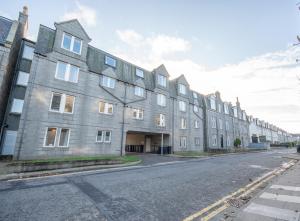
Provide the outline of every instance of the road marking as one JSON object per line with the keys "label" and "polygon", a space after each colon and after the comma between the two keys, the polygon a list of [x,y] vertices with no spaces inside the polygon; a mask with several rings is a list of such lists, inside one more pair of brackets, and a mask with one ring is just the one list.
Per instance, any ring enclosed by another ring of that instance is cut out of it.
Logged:
{"label": "road marking", "polygon": [[292,186],[278,185],[273,185],[269,188],[275,189],[279,189],[291,191],[300,191],[300,187]]}
{"label": "road marking", "polygon": [[214,211],[203,218],[202,217],[201,221],[207,221],[214,217],[215,216],[229,207],[230,205],[226,203],[227,204],[225,204],[219,208]]}
{"label": "road marking", "polygon": [[259,196],[260,198],[273,200],[286,202],[295,203],[300,203],[300,197],[296,196],[282,195],[281,195],[270,193],[265,192]]}
{"label": "road marking", "polygon": [[254,168],[265,170],[268,170],[271,169],[260,165],[249,165],[249,167]]}
{"label": "road marking", "polygon": [[[202,220],[207,220],[210,219],[227,208],[226,205],[227,205],[226,201],[233,197],[242,197],[247,195],[255,190],[264,183],[271,179],[282,172],[286,170],[295,164],[296,160],[292,160],[285,164],[282,164],[281,167],[277,168],[272,171],[266,173],[252,182],[243,187],[236,191],[226,196],[214,203],[201,210],[198,211],[183,219],[183,221],[191,221],[199,217],[220,205],[224,204],[224,205],[208,214],[206,217],[203,217]],[[205,218],[210,217],[207,219]]]}
{"label": "road marking", "polygon": [[274,218],[279,219],[291,221],[298,221],[300,214],[299,212],[297,212],[290,210],[273,207],[263,205],[254,203],[251,203],[248,207],[244,209],[244,212],[265,216]]}

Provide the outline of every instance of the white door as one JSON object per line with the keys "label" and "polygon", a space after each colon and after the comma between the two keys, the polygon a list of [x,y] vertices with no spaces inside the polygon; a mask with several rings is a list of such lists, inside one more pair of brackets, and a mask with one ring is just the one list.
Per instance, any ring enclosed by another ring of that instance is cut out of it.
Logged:
{"label": "white door", "polygon": [[3,155],[13,155],[14,153],[15,146],[16,142],[17,135],[17,131],[13,131],[7,130],[5,133],[5,137],[3,145],[2,154]]}

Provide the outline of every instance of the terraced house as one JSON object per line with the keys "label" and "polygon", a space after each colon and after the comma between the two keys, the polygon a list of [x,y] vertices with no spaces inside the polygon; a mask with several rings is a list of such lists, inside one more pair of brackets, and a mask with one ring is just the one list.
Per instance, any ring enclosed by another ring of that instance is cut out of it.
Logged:
{"label": "terraced house", "polygon": [[27,159],[53,157],[59,157],[69,155],[92,155],[105,154],[122,155],[128,152],[149,152],[158,153],[162,151],[200,151],[212,149],[233,148],[234,138],[241,138],[243,146],[247,146],[249,141],[249,124],[245,111],[241,110],[239,103],[234,107],[229,103],[222,101],[219,92],[205,96],[190,89],[189,84],[183,74],[175,79],[169,80],[170,75],[163,64],[151,71],[130,63],[90,45],[91,39],[77,20],[71,20],[54,24],[55,29],[40,25],[37,41],[33,42],[26,39],[20,41],[19,51],[12,75],[12,81],[4,118],[1,126],[2,130],[0,144],[1,155],[10,155],[17,159]]}

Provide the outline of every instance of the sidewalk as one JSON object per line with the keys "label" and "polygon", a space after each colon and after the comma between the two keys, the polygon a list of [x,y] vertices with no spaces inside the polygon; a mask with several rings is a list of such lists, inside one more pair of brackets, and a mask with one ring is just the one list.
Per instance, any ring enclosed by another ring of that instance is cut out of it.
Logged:
{"label": "sidewalk", "polygon": [[[296,221],[300,221],[300,161],[297,164],[282,175],[274,179],[267,187],[262,190],[252,199],[246,204],[240,208],[233,206],[226,210],[221,216],[215,217],[214,221],[215,220],[238,221],[274,221],[283,220]],[[300,156],[294,155],[289,155],[288,158],[296,158],[300,159]]]}

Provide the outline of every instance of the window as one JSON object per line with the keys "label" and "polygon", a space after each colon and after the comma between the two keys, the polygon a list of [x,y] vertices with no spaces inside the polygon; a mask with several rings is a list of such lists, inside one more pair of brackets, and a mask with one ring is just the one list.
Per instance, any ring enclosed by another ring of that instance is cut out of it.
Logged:
{"label": "window", "polygon": [[116,59],[113,58],[108,56],[105,56],[105,64],[108,65],[112,67],[116,67]]}
{"label": "window", "polygon": [[231,144],[230,143],[230,136],[227,136],[227,140],[226,140],[228,148]]}
{"label": "window", "polygon": [[212,128],[216,128],[216,118],[212,117],[211,116]]}
{"label": "window", "polygon": [[23,86],[27,86],[28,84],[29,77],[29,73],[24,72],[20,71],[19,70],[17,81],[17,85]]}
{"label": "window", "polygon": [[225,123],[226,130],[229,131],[229,122],[227,120]]}
{"label": "window", "polygon": [[193,108],[194,110],[194,112],[198,113],[199,111],[199,109],[195,104]]}
{"label": "window", "polygon": [[77,54],[81,54],[82,42],[82,40],[69,34],[65,33],[63,33],[63,38],[61,47],[64,49],[71,51]]}
{"label": "window", "polygon": [[[243,110],[242,117],[245,122],[247,118],[246,115],[246,114]],[[268,125],[267,124],[267,126],[268,126]]]}
{"label": "window", "polygon": [[167,83],[166,79],[167,80],[165,76],[158,74],[158,84],[161,86],[166,87],[166,81]]}
{"label": "window", "polygon": [[213,135],[212,138],[212,144],[213,146],[217,146],[217,135]]}
{"label": "window", "polygon": [[225,114],[229,114],[228,104],[226,103],[224,103],[224,110]]}
{"label": "window", "polygon": [[199,121],[197,120],[195,120],[194,125],[195,128],[199,128]]}
{"label": "window", "polygon": [[236,117],[238,117],[237,109],[238,108],[234,107],[234,117],[238,118]]}
{"label": "window", "polygon": [[135,109],[137,108],[133,109],[133,118],[135,119],[142,120],[143,119],[144,111],[141,109]]}
{"label": "window", "polygon": [[196,92],[193,92],[193,98],[196,99],[198,98],[198,96]]}
{"label": "window", "polygon": [[222,113],[222,105],[220,104],[218,104],[218,109],[219,113]]}
{"label": "window", "polygon": [[222,130],[223,128],[223,122],[220,118],[219,120],[219,129]]}
{"label": "window", "polygon": [[[51,128],[47,128],[46,135],[44,143],[45,148],[46,147],[52,147],[56,146],[61,147],[68,147],[69,145],[70,129],[64,128],[59,128],[49,127]],[[57,140],[58,137],[58,144],[56,144]]]}
{"label": "window", "polygon": [[64,94],[56,93],[52,93],[52,97],[51,101],[50,110],[51,111],[62,113],[68,113],[72,114],[73,112],[75,97],[73,96],[68,95]]}
{"label": "window", "polygon": [[214,96],[210,96],[210,103],[211,109],[216,110],[216,104],[215,97]]}
{"label": "window", "polygon": [[111,141],[111,131],[106,131],[98,130],[96,138],[96,142],[103,143],[110,143]]}
{"label": "window", "polygon": [[46,137],[45,141],[44,146],[55,146],[55,142],[57,133],[57,128],[47,128]]}
{"label": "window", "polygon": [[62,128],[60,131],[59,141],[59,145],[57,146],[62,147],[67,147],[69,142],[69,134],[70,130],[65,128]]}
{"label": "window", "polygon": [[195,146],[200,146],[200,138],[199,137],[195,137]]}
{"label": "window", "polygon": [[136,68],[136,76],[143,78],[144,78],[144,74],[143,70]]}
{"label": "window", "polygon": [[180,93],[185,95],[186,93],[186,86],[182,84],[179,84],[179,91]]}
{"label": "window", "polygon": [[180,139],[180,147],[182,148],[186,148],[187,146],[187,137],[183,136],[181,136]]}
{"label": "window", "polygon": [[181,118],[181,129],[186,129],[187,127],[187,120],[185,118]]}
{"label": "window", "polygon": [[75,83],[79,82],[78,81],[79,68],[75,66],[62,62],[57,62],[57,66],[56,71],[55,78],[62,80],[71,82]]}
{"label": "window", "polygon": [[161,106],[166,106],[166,96],[162,94],[157,94],[157,104]]}
{"label": "window", "polygon": [[30,47],[26,45],[25,44],[23,51],[22,58],[23,58],[27,59],[32,60],[34,55],[34,48]]}
{"label": "window", "polygon": [[144,97],[144,88],[136,86],[135,86],[134,90],[134,94],[137,96]]}
{"label": "window", "polygon": [[179,110],[183,112],[186,112],[186,102],[182,101],[179,101]]}
{"label": "window", "polygon": [[156,121],[157,122],[157,126],[164,127],[165,127],[165,115],[163,114],[159,114]]}
{"label": "window", "polygon": [[11,108],[11,113],[14,113],[21,114],[22,112],[24,101],[25,100],[17,99],[13,99],[13,102]]}
{"label": "window", "polygon": [[104,76],[103,74],[102,79],[102,86],[104,86],[110,88],[114,88],[115,86],[115,79],[111,78],[112,77]]}
{"label": "window", "polygon": [[111,114],[109,115],[113,114],[113,104],[104,102],[102,101],[100,101],[99,104],[99,113],[107,114]]}

